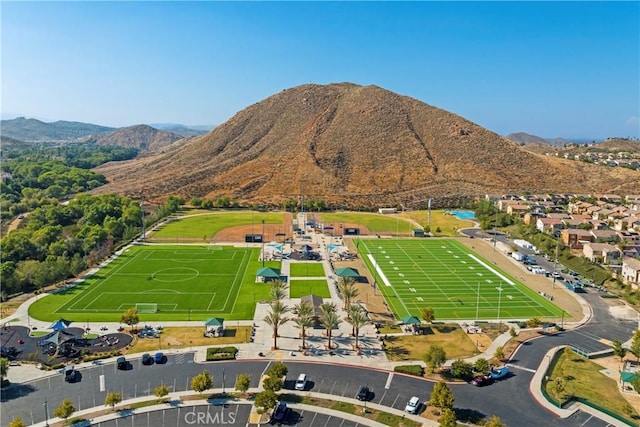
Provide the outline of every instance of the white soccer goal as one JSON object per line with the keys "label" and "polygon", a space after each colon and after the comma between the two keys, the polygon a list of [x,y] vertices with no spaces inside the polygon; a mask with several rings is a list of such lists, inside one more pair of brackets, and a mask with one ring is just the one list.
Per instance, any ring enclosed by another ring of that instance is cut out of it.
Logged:
{"label": "white soccer goal", "polygon": [[140,314],[149,314],[156,313],[158,310],[158,305],[155,303],[136,303],[136,308]]}

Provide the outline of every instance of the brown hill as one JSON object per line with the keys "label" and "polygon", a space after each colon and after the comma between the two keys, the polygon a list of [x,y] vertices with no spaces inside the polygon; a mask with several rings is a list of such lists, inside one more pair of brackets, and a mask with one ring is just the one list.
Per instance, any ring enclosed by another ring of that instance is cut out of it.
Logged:
{"label": "brown hill", "polygon": [[118,129],[107,134],[101,135],[92,135],[85,140],[87,142],[93,142],[100,145],[115,145],[136,148],[143,152],[160,150],[183,138],[182,136],[169,132],[156,129],[150,126],[142,124]]}
{"label": "brown hill", "polygon": [[98,168],[111,182],[98,192],[116,192],[162,199],[170,194],[213,197],[223,195],[243,201],[274,204],[295,198],[304,193],[305,197],[317,197],[329,202],[377,206],[393,203],[408,203],[430,197],[472,196],[493,193],[524,191],[589,192],[640,192],[640,181],[634,171],[609,169],[547,157],[525,151],[512,142],[454,114],[377,87],[343,83],[326,85],[305,85],[285,90],[243,110],[208,134],[191,140],[164,154]]}

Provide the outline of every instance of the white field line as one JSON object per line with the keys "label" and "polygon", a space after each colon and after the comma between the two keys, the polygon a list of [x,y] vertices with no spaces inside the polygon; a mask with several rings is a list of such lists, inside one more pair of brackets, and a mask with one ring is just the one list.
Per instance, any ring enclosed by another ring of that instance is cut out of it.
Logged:
{"label": "white field line", "polygon": [[469,256],[470,257],[487,269],[510,285],[515,287],[515,283],[513,282],[502,274],[497,271],[493,268],[472,254],[468,254]]}
{"label": "white field line", "polygon": [[374,267],[380,278],[385,285],[390,287],[391,285],[390,283],[382,271],[372,255],[373,254],[368,254],[367,257],[368,255],[370,261]]}

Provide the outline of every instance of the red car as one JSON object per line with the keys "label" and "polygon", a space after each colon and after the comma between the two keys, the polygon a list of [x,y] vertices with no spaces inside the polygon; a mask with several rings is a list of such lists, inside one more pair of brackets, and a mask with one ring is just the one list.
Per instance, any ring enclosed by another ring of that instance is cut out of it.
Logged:
{"label": "red car", "polygon": [[18,342],[18,344],[24,344],[24,340],[23,339],[19,339]]}
{"label": "red car", "polygon": [[492,384],[494,382],[494,378],[490,375],[484,375],[480,376],[476,376],[471,382],[473,385],[480,387]]}

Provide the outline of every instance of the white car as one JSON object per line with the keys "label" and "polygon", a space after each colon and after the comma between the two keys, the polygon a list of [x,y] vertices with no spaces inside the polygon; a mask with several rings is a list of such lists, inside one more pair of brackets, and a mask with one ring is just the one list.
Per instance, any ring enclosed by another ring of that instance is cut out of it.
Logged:
{"label": "white car", "polygon": [[307,377],[306,374],[300,374],[298,378],[295,383],[295,389],[298,390],[304,390],[306,386],[307,381]]}
{"label": "white car", "polygon": [[418,397],[414,396],[409,400],[405,408],[405,411],[412,414],[415,414],[420,406],[420,401]]}

